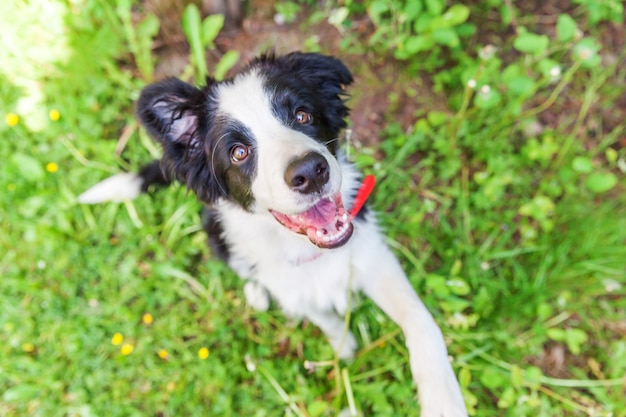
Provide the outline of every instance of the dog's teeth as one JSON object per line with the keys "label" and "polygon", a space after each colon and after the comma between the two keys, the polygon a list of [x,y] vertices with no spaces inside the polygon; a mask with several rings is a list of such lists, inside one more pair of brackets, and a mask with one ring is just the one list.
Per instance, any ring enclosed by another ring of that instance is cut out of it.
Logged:
{"label": "dog's teeth", "polygon": [[341,218],[342,218],[343,221],[348,221],[348,217],[349,218],[347,213],[344,213]]}
{"label": "dog's teeth", "polygon": [[319,237],[323,237],[324,235],[324,233],[322,232],[323,231],[318,229],[316,232],[316,235]]}

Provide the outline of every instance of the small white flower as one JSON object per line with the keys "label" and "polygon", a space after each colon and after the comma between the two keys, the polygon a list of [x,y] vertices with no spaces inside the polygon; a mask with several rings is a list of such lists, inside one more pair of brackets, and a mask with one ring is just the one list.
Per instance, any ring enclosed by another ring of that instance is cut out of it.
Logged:
{"label": "small white flower", "polygon": [[490,269],[490,265],[489,262],[484,261],[482,262],[481,262],[480,266],[483,271],[486,271]]}
{"label": "small white flower", "polygon": [[588,48],[585,47],[580,49],[579,54],[580,59],[585,60],[589,58],[592,54],[592,51]]}
{"label": "small white flower", "polygon": [[488,85],[483,85],[480,89],[480,93],[484,95],[486,95],[490,93],[491,89],[492,88]]}
{"label": "small white flower", "polygon": [[281,26],[285,24],[287,19],[286,18],[283,14],[279,13],[278,13],[274,15],[274,21],[277,25]]}
{"label": "small white flower", "polygon": [[491,45],[485,45],[484,47],[480,49],[479,53],[479,57],[483,60],[487,60],[493,57],[497,49],[495,46]]}
{"label": "small white flower", "polygon": [[580,28],[576,28],[575,34],[574,37],[577,40],[583,39],[584,33]]}
{"label": "small white flower", "polygon": [[551,78],[558,78],[561,74],[561,70],[560,66],[557,65],[550,69],[549,73]]}
{"label": "small white flower", "polygon": [[43,260],[39,260],[37,263],[37,268],[41,270],[45,269],[46,267],[46,262]]}
{"label": "small white flower", "polygon": [[474,89],[476,87],[477,83],[475,79],[470,79],[467,83],[467,87],[471,89]]}
{"label": "small white flower", "polygon": [[256,365],[249,354],[246,354],[244,357],[245,364],[248,371],[251,372],[255,372],[256,370]]}
{"label": "small white flower", "polygon": [[614,280],[610,279],[604,279],[603,282],[605,289],[608,293],[614,292],[620,290],[622,287],[620,283]]}

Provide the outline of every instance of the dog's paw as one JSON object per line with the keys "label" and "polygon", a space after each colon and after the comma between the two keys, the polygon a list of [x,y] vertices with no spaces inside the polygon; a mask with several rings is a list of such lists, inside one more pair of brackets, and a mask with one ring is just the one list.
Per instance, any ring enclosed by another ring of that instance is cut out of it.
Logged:
{"label": "dog's paw", "polygon": [[270,304],[270,298],[268,293],[266,289],[261,285],[255,282],[249,281],[244,286],[244,294],[246,298],[248,304],[253,308],[258,311],[268,311]]}
{"label": "dog's paw", "polygon": [[334,350],[337,354],[340,359],[349,359],[353,358],[358,346],[358,344],[355,338],[349,331],[345,336],[346,337],[341,337],[336,340],[331,339],[330,343]]}

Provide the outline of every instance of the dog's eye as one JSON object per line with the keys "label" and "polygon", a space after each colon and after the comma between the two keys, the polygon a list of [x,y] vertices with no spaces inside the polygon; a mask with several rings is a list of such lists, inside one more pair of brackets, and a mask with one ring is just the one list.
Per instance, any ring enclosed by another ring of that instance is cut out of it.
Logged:
{"label": "dog's eye", "polygon": [[313,116],[308,112],[302,109],[298,109],[295,113],[295,121],[299,124],[309,124],[313,121]]}
{"label": "dog's eye", "polygon": [[250,152],[249,148],[243,145],[239,144],[233,147],[231,151],[231,158],[233,162],[238,163],[242,162],[248,157]]}

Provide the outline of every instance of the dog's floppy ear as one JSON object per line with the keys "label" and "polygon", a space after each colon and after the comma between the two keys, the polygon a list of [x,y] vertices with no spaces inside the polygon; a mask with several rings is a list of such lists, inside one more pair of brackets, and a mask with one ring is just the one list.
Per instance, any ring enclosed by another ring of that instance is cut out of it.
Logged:
{"label": "dog's floppy ear", "polygon": [[213,177],[206,161],[206,153],[205,149],[210,120],[207,95],[214,82],[212,79],[207,80],[208,86],[201,90],[177,79],[170,78],[158,83],[151,84],[143,90],[137,103],[137,115],[141,123],[147,130],[151,136],[163,146],[163,153],[162,166],[166,173],[173,176],[195,192],[200,199],[207,202],[212,202],[218,197],[220,188]]}
{"label": "dog's floppy ear", "polygon": [[314,53],[294,52],[277,58],[277,62],[287,70],[301,79],[310,83],[330,89],[329,93],[333,93],[337,95],[342,95],[346,87],[353,82],[353,78],[349,70],[340,60],[333,57]]}
{"label": "dog's floppy ear", "polygon": [[[202,111],[201,107],[203,99],[203,95],[201,91],[190,85],[177,79],[170,78],[161,82],[152,84],[143,90],[137,104],[137,114],[140,121],[148,131],[152,137],[163,145],[165,151],[171,150],[175,152],[182,151],[192,152],[197,150],[201,140],[198,136],[198,126]],[[171,157],[176,155],[165,155]]]}

